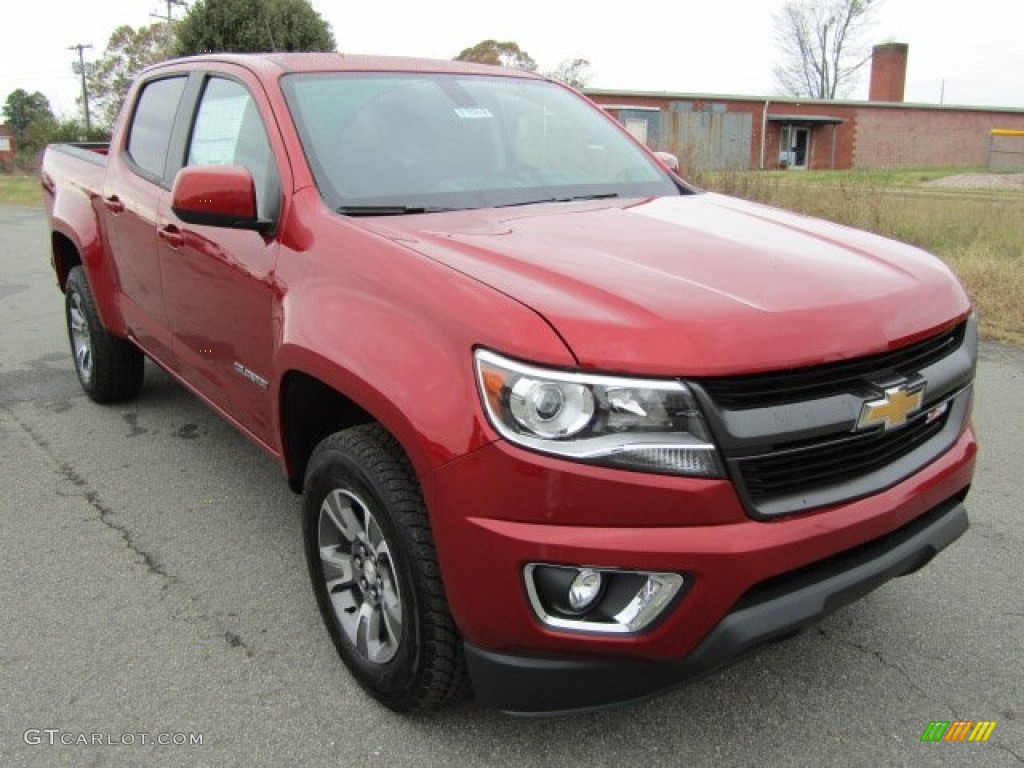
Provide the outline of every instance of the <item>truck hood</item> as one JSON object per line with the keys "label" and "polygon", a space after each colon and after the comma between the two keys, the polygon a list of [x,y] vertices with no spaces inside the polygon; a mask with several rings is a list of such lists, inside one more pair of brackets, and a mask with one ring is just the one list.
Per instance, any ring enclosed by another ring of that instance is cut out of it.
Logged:
{"label": "truck hood", "polygon": [[880,237],[810,218],[718,195],[709,193],[647,200],[562,203],[366,220],[366,226],[503,292],[540,313],[562,337],[582,367],[635,374],[706,376],[744,373],[817,364],[884,351],[951,325],[969,311],[969,302],[956,279],[934,256]]}

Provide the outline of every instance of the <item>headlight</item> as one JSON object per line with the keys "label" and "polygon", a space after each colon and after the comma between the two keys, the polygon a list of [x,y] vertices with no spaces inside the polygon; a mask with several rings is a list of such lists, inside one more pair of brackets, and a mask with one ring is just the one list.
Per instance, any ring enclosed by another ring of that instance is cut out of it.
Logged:
{"label": "headlight", "polygon": [[518,363],[486,350],[475,351],[478,382],[489,419],[496,430],[511,442],[533,450],[580,461],[659,473],[715,477],[722,476],[721,465],[703,419],[689,389],[680,381],[633,379],[559,371]]}

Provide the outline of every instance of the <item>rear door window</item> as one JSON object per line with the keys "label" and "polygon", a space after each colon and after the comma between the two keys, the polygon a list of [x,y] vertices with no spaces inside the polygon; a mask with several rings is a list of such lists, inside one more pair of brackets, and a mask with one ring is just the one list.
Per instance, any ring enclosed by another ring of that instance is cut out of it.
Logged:
{"label": "rear door window", "polygon": [[145,85],[140,95],[130,129],[127,150],[129,156],[140,171],[156,180],[162,181],[176,113],[187,78],[180,76],[156,80]]}

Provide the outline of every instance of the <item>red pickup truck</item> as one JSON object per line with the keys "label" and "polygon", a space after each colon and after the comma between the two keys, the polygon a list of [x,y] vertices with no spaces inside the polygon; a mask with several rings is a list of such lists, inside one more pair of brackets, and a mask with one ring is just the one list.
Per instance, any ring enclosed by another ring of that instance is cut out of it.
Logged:
{"label": "red pickup truck", "polygon": [[953,275],[933,256],[877,236],[695,189],[678,178],[602,111],[571,89],[532,74],[468,64],[323,54],[192,57],[149,68],[134,83],[108,148],[50,147],[42,171],[57,281],[65,296],[68,330],[78,378],[91,399],[104,404],[137,396],[147,356],[280,461],[292,489],[304,492],[304,540],[313,589],[332,641],[352,674],[369,693],[399,712],[444,704],[469,681],[480,703],[523,714],[564,712],[638,699],[716,670],[764,643],[789,635],[892,578],[915,571],[963,533],[976,450],[970,419],[977,341],[969,300]]}

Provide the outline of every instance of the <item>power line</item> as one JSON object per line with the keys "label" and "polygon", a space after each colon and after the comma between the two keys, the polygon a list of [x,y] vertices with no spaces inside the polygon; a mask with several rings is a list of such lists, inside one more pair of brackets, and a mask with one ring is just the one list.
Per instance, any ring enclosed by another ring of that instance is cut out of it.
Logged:
{"label": "power line", "polygon": [[89,44],[84,45],[80,43],[69,47],[68,50],[77,50],[78,54],[77,71],[81,76],[82,98],[84,111],[86,132],[88,136],[91,129],[88,91],[87,86],[86,68],[84,60],[84,49],[93,48],[93,45]]}

